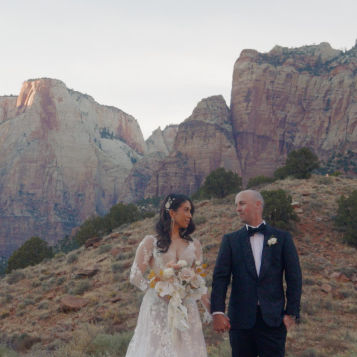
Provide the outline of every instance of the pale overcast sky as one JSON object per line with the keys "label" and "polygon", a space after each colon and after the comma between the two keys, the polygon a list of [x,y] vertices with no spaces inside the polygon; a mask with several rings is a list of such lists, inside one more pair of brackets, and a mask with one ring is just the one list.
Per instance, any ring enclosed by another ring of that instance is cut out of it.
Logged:
{"label": "pale overcast sky", "polygon": [[241,51],[247,47],[265,53],[277,44],[288,47],[298,47],[308,44],[328,42],[336,49],[352,48],[357,38],[357,1],[305,0],[296,1],[260,0],[189,0],[130,0],[65,0],[59,1],[37,0],[0,0],[0,95],[18,94],[23,81],[30,78],[48,77],[63,80],[68,87],[90,95],[101,104],[115,106],[137,118],[146,139],[159,125],[162,129],[168,124],[181,122],[189,116],[196,105],[201,99],[214,95],[222,94],[229,106],[233,66]]}

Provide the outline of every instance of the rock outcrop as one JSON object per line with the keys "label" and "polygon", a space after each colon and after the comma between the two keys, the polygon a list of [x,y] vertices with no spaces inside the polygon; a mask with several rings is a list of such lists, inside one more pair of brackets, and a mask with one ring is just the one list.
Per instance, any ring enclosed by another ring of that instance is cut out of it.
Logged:
{"label": "rock outcrop", "polygon": [[231,102],[232,123],[237,152],[245,183],[251,177],[263,174],[271,176],[275,169],[283,164],[290,150],[306,146],[312,148],[320,158],[327,158],[335,151],[343,153],[347,150],[357,151],[357,46],[345,53],[332,49],[329,44],[323,43],[316,46],[305,46],[300,48],[290,49],[277,46],[267,54],[261,54],[254,50],[244,50],[235,64],[234,69]]}
{"label": "rock outcrop", "polygon": [[159,162],[159,166],[152,176],[145,193],[145,197],[160,196],[173,192],[179,192],[189,194],[194,193],[200,186],[203,182],[205,177],[213,170],[222,166],[229,170],[240,173],[240,168],[236,153],[231,124],[230,123],[230,112],[222,96],[215,96],[202,100],[193,111],[192,115],[181,124],[174,142],[173,150],[163,161]]}
{"label": "rock outcrop", "polygon": [[37,235],[47,240],[50,244],[70,233],[72,228],[80,224],[93,213],[105,213],[117,200],[125,180],[134,163],[143,157],[148,151],[137,121],[131,116],[116,108],[103,106],[95,102],[92,97],[67,89],[63,82],[50,78],[24,82],[19,97],[0,97],[0,256],[7,256],[16,248],[33,235]]}
{"label": "rock outcrop", "polygon": [[125,203],[135,202],[144,198],[145,196],[145,191],[149,183],[154,172],[158,170],[159,164],[172,150],[178,130],[178,125],[168,125],[163,131],[159,128],[153,132],[153,133],[146,141],[148,151],[148,155],[144,156],[141,160],[134,164],[125,181],[123,189],[118,200]]}

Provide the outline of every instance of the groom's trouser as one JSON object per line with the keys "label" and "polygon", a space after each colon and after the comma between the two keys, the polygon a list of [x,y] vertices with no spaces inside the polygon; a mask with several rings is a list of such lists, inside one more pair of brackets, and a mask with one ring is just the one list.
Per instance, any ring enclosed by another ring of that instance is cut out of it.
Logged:
{"label": "groom's trouser", "polygon": [[287,331],[284,323],[277,327],[270,326],[264,323],[259,305],[258,308],[256,322],[252,329],[242,329],[232,330],[229,332],[232,349],[232,357],[285,357],[285,347]]}

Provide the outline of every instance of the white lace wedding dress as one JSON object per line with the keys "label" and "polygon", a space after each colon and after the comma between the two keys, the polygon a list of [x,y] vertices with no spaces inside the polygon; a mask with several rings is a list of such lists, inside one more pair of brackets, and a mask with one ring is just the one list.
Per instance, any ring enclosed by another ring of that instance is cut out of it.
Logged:
{"label": "white lace wedding dress", "polygon": [[[176,258],[176,253],[169,249],[166,253],[159,253],[156,247],[157,240],[155,236],[146,236],[140,244],[137,250],[135,259],[131,270],[130,279],[131,283],[146,292],[142,302],[134,335],[129,345],[127,352],[126,357],[207,357],[206,345],[204,340],[201,321],[196,301],[190,298],[184,299],[183,304],[187,307],[189,328],[185,332],[180,332],[179,341],[173,347],[171,335],[167,327],[167,320],[168,304],[158,297],[154,289],[150,288],[150,282],[144,278],[143,274],[149,266],[159,276],[160,269],[164,269],[166,264],[173,261],[182,260],[186,260],[190,266],[196,261],[200,260],[202,263],[202,250],[200,244],[197,240],[190,242],[180,256]],[[202,299],[207,308],[209,304],[208,300]]]}

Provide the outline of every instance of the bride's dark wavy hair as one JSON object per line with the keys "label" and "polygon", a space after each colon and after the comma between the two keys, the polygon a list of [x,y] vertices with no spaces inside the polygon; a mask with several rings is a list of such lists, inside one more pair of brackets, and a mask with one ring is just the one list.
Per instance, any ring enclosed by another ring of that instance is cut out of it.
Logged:
{"label": "bride's dark wavy hair", "polygon": [[[158,235],[157,247],[160,253],[166,253],[168,250],[172,241],[170,236],[171,230],[171,218],[169,212],[170,208],[171,209],[176,212],[178,209],[184,202],[189,201],[191,205],[191,214],[193,217],[195,210],[194,206],[191,200],[187,197],[180,194],[170,193],[164,200],[161,205],[160,212],[160,216],[159,220],[156,225],[156,231]],[[193,241],[190,235],[195,229],[195,225],[192,219],[191,219],[187,229],[180,228],[179,233],[180,237],[188,241]],[[171,203],[168,210],[165,206],[170,198]]]}

